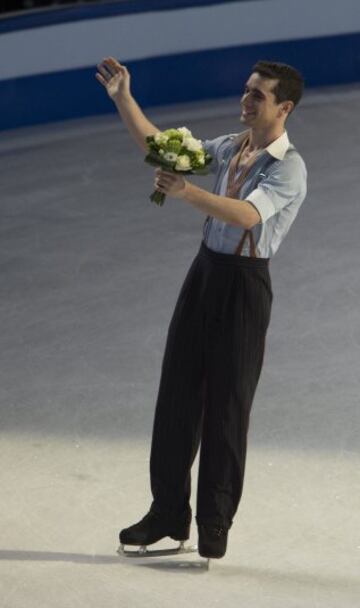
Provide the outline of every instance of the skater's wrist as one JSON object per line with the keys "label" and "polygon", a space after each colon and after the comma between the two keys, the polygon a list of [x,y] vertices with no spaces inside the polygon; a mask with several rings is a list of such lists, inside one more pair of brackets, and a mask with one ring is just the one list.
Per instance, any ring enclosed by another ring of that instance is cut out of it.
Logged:
{"label": "skater's wrist", "polygon": [[185,200],[188,200],[191,195],[191,191],[193,184],[187,180],[186,179],[184,180],[185,184],[184,188],[181,194],[182,194],[181,198]]}

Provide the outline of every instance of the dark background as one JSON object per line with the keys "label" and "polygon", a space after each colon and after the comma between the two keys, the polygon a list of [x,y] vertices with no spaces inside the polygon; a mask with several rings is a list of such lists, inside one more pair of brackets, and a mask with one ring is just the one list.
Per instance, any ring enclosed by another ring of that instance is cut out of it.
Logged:
{"label": "dark background", "polygon": [[99,0],[32,0],[1,0],[0,5],[0,14],[9,13],[47,7],[60,7],[66,5],[76,5],[89,3],[94,2],[99,2]]}

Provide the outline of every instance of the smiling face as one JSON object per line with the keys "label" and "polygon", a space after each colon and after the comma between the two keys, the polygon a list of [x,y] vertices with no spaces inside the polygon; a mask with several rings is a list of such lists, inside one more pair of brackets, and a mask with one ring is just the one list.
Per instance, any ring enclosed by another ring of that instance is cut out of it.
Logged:
{"label": "smiling face", "polygon": [[247,81],[244,88],[244,93],[241,99],[241,104],[242,108],[241,113],[240,120],[249,127],[259,129],[269,129],[283,124],[293,104],[290,100],[278,104],[272,90],[278,84],[278,79],[270,79],[261,77],[257,72],[253,72]]}

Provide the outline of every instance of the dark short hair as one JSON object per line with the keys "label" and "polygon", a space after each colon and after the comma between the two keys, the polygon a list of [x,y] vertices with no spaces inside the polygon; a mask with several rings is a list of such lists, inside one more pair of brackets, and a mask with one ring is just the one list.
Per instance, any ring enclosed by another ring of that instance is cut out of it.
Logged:
{"label": "dark short hair", "polygon": [[293,67],[284,63],[259,60],[252,68],[252,72],[257,72],[261,77],[273,79],[277,78],[279,81],[272,90],[274,94],[277,104],[282,103],[280,102],[291,100],[295,106],[298,104],[302,96],[304,88],[304,79],[301,73]]}

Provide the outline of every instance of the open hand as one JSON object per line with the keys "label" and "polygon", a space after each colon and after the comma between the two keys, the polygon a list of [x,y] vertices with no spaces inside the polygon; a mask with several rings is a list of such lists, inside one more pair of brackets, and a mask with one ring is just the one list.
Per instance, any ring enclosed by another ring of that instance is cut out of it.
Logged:
{"label": "open hand", "polygon": [[97,80],[106,88],[107,92],[112,99],[125,96],[130,94],[130,75],[126,67],[111,57],[106,57],[101,63],[97,65],[98,71],[96,75]]}

